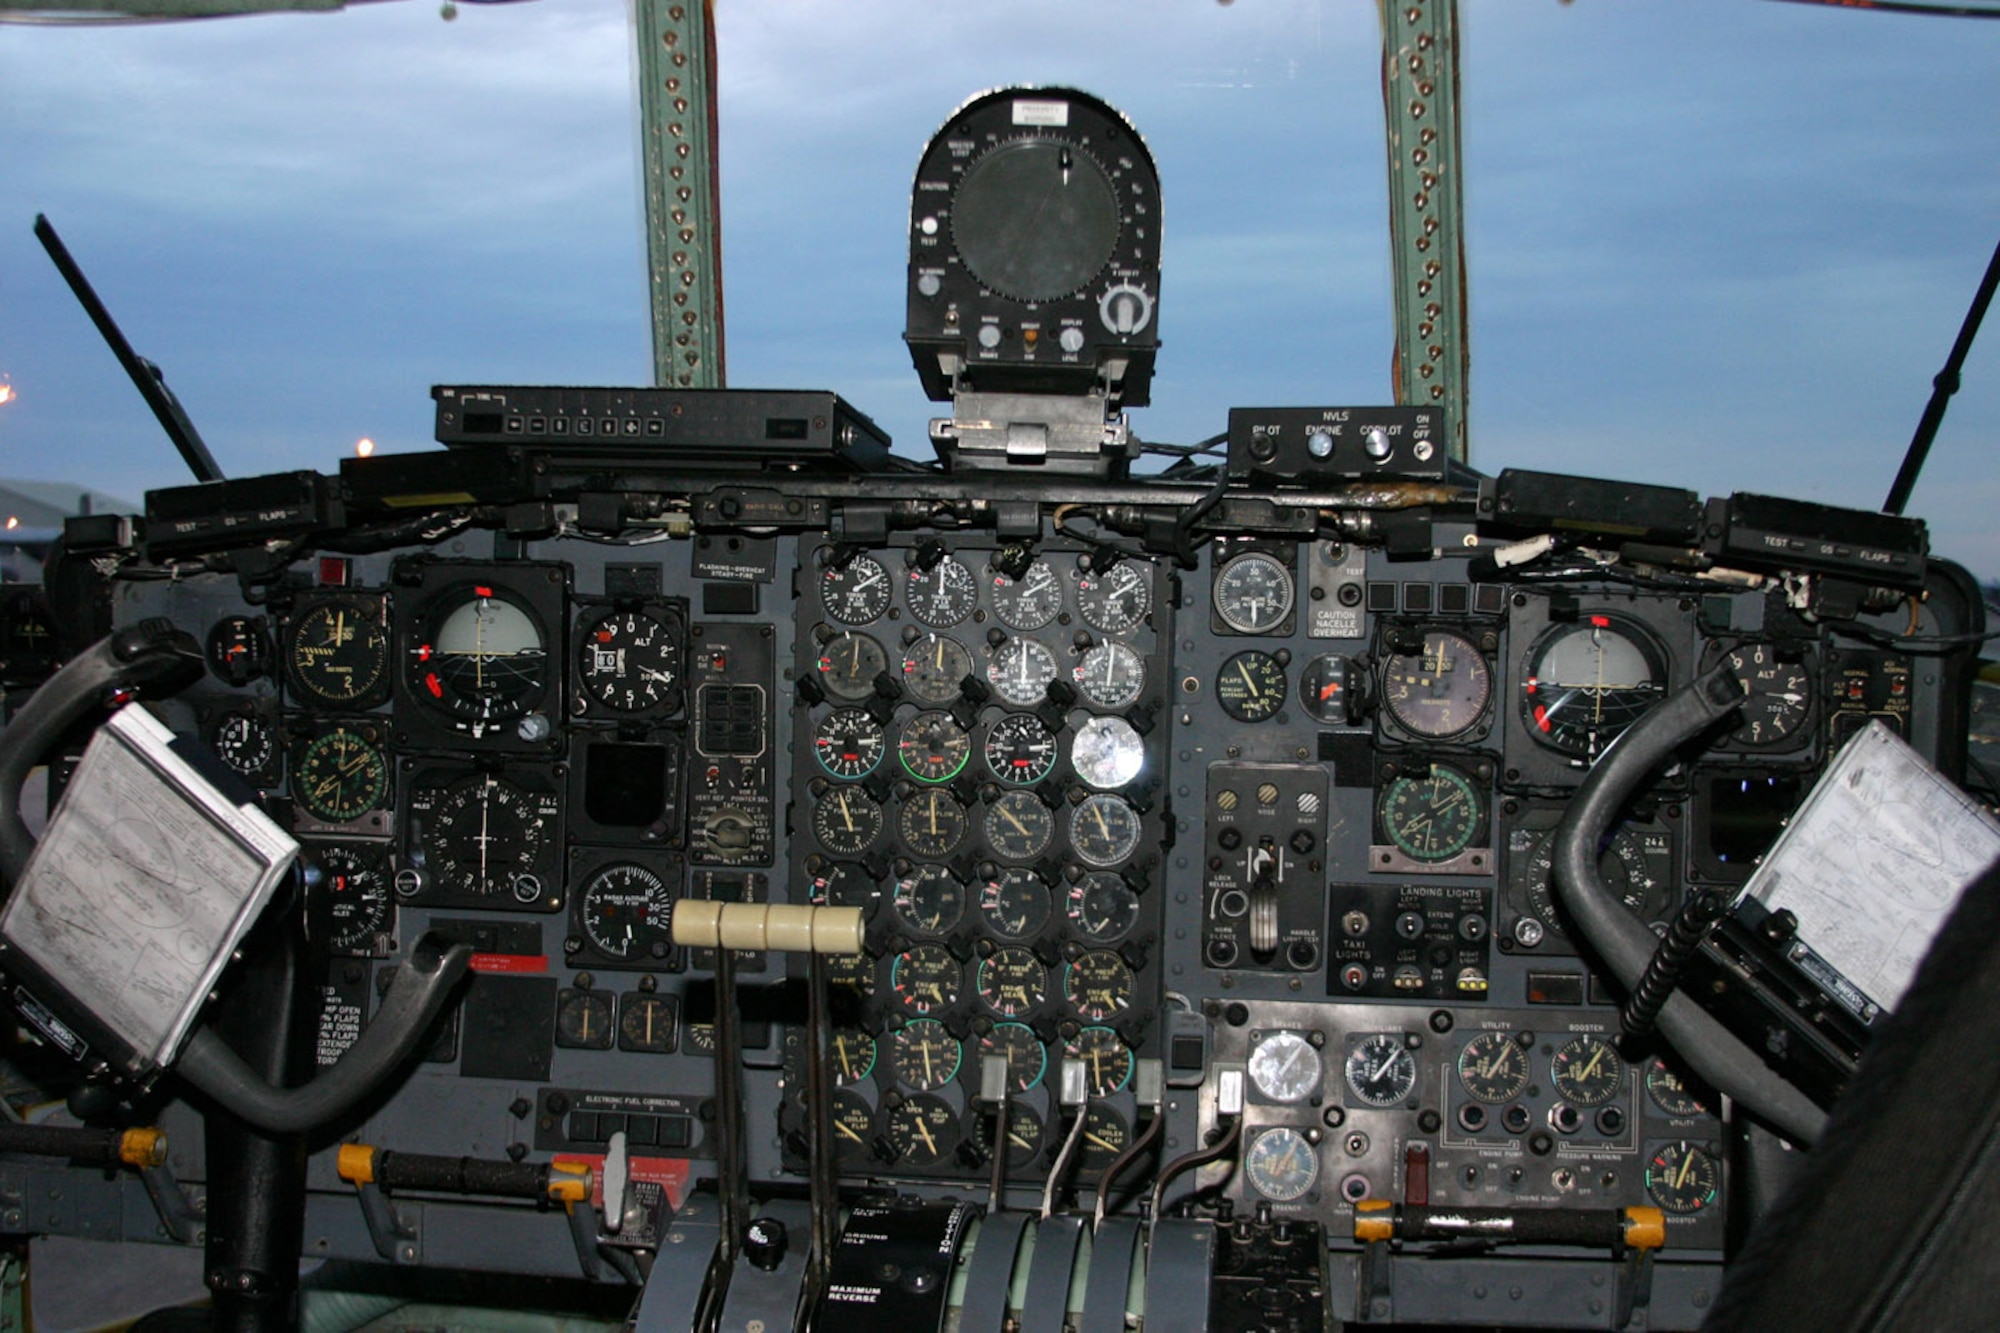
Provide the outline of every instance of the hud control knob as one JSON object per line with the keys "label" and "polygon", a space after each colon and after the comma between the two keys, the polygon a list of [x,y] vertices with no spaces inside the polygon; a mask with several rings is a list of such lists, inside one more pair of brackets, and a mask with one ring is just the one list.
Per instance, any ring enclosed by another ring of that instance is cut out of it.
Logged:
{"label": "hud control knob", "polygon": [[1363,437],[1364,450],[1368,457],[1377,462],[1387,461],[1393,450],[1393,444],[1386,430],[1379,426],[1367,428]]}

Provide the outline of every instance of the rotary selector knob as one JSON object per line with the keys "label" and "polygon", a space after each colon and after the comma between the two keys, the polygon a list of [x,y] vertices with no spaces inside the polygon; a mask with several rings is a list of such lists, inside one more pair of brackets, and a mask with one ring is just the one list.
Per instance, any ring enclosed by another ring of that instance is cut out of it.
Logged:
{"label": "rotary selector knob", "polygon": [[754,1219],[746,1226],[743,1247],[744,1256],[754,1267],[767,1272],[775,1270],[783,1260],[788,1248],[788,1233],[783,1223],[775,1218],[766,1216]]}
{"label": "rotary selector knob", "polygon": [[1113,333],[1122,336],[1138,334],[1149,325],[1152,315],[1153,298],[1141,288],[1129,283],[1120,283],[1107,290],[1098,303],[1100,318],[1105,327]]}

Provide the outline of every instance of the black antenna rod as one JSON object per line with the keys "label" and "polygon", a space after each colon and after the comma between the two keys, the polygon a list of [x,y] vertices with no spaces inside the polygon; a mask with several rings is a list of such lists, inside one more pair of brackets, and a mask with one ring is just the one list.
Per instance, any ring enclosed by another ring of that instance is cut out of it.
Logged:
{"label": "black antenna rod", "polygon": [[1899,515],[1903,513],[1942,421],[1950,398],[1960,388],[1960,372],[2000,281],[2000,245],[1996,248],[1944,367],[1935,378],[1933,390],[1883,508],[1884,513]]}
{"label": "black antenna rod", "polygon": [[38,213],[33,230],[75,296],[199,482],[222,481],[225,476],[168,385],[159,367],[135,352],[46,217]]}

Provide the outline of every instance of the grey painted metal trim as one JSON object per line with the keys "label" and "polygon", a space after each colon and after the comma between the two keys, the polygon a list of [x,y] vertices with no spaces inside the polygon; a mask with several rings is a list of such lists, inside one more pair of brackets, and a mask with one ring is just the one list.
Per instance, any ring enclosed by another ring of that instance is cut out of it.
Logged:
{"label": "grey painted metal trim", "polygon": [[1006,1317],[1008,1299],[1023,1229],[1033,1215],[1023,1210],[985,1216],[969,1265],[962,1297],[960,1333],[1001,1333]]}
{"label": "grey painted metal trim", "polygon": [[1038,1228],[1036,1245],[1030,1264],[1020,1323],[1022,1333],[1062,1333],[1071,1281],[1087,1219],[1080,1215],[1063,1215],[1044,1219]]}
{"label": "grey painted metal trim", "polygon": [[1125,1333],[1125,1318],[1133,1256],[1142,1233],[1136,1217],[1111,1217],[1094,1230],[1092,1256],[1077,1333]]}
{"label": "grey painted metal trim", "polygon": [[1214,1245],[1214,1225],[1204,1221],[1170,1218],[1155,1222],[1145,1278],[1145,1333],[1206,1333],[1210,1298],[1210,1276]]}

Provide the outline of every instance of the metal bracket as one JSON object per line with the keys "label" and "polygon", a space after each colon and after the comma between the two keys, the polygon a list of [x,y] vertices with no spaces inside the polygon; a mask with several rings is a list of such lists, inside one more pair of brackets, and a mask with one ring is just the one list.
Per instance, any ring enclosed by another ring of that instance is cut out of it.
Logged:
{"label": "metal bracket", "polygon": [[[599,1278],[602,1268],[598,1247],[599,1231],[597,1210],[586,1202],[581,1205],[569,1205],[565,1208],[569,1229],[583,1276],[593,1282]],[[606,1206],[608,1210],[613,1206],[607,1193]]]}
{"label": "metal bracket", "polygon": [[162,1164],[142,1169],[138,1174],[164,1228],[174,1241],[191,1244],[198,1239],[206,1216],[205,1208],[194,1203],[183,1190],[169,1168]]}
{"label": "metal bracket", "polygon": [[1469,354],[1466,326],[1463,183],[1458,95],[1458,0],[1380,0],[1384,45],[1383,75],[1396,324],[1395,396],[1398,403],[1443,407],[1451,457],[1463,462],[1468,456],[1466,415]]}
{"label": "metal bracket", "polygon": [[389,1263],[412,1264],[420,1261],[420,1231],[414,1222],[406,1220],[379,1185],[371,1181],[356,1187],[365,1224],[377,1253]]}
{"label": "metal bracket", "polygon": [[719,189],[717,165],[715,51],[711,0],[634,0],[639,63],[645,196],[656,386],[718,388],[725,386]]}
{"label": "metal bracket", "polygon": [[1631,1327],[1635,1316],[1640,1316],[1649,1308],[1654,1268],[1654,1250],[1633,1248],[1627,1251],[1621,1268],[1616,1290],[1616,1301],[1611,1328],[1621,1330]]}
{"label": "metal bracket", "polygon": [[1360,1258],[1356,1296],[1356,1308],[1352,1317],[1358,1322],[1381,1322],[1389,1320],[1393,1313],[1392,1257],[1388,1241],[1374,1241],[1365,1245]]}
{"label": "metal bracket", "polygon": [[1068,394],[983,393],[958,390],[953,397],[953,417],[931,422],[932,443],[950,471],[1032,468],[1051,475],[1122,476],[1130,458],[1131,440],[1128,420],[1123,413],[1111,413],[1104,393]]}

